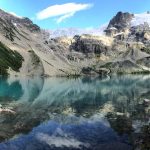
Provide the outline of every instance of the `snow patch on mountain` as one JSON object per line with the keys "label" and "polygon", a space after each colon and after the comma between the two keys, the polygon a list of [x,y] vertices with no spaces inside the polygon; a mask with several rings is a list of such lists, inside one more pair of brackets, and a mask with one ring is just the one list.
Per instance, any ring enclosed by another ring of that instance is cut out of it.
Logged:
{"label": "snow patch on mountain", "polygon": [[145,13],[138,14],[134,14],[134,17],[131,22],[131,26],[138,26],[136,25],[144,24],[144,22],[147,22],[150,26],[150,13],[149,12],[145,12]]}

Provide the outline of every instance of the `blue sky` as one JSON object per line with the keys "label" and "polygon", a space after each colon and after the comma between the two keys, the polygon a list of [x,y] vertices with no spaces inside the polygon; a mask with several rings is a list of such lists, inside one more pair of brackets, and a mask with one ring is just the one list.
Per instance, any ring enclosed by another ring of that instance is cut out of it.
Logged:
{"label": "blue sky", "polygon": [[41,27],[45,29],[49,29],[62,28],[70,27],[87,28],[98,27],[101,25],[106,23],[119,11],[135,13],[141,13],[150,10],[150,0],[0,0],[0,8],[8,12],[12,12],[20,16],[24,16],[28,17]]}

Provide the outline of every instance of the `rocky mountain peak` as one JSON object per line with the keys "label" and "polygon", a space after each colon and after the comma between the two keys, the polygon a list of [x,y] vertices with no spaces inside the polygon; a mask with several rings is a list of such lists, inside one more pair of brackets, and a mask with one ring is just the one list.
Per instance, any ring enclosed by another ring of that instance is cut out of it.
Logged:
{"label": "rocky mountain peak", "polygon": [[126,29],[130,28],[132,19],[133,19],[134,15],[135,14],[131,14],[127,12],[123,13],[124,12],[118,12],[112,19],[109,23],[109,24],[106,30],[106,34],[109,35],[110,35],[121,32],[125,32]]}
{"label": "rocky mountain peak", "polygon": [[10,24],[12,29],[13,24],[15,26],[17,26],[18,25],[26,27],[29,31],[34,32],[40,32],[40,27],[32,22],[29,18],[25,17],[20,17],[16,15],[11,14],[13,13],[8,13],[0,9],[0,16],[1,20],[0,24],[3,25],[5,24],[5,26],[9,27]]}
{"label": "rocky mountain peak", "polygon": [[119,11],[115,17],[113,17],[113,18],[110,22],[108,26],[108,28],[114,27],[119,30],[121,30],[125,28],[129,27],[131,21],[134,16],[134,15],[127,12],[126,13],[120,12]]}

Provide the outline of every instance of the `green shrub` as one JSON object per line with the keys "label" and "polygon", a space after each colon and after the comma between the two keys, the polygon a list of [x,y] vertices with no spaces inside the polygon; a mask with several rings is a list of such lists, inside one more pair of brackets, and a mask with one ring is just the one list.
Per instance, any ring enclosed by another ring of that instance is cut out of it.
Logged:
{"label": "green shrub", "polygon": [[10,50],[10,49],[0,42],[0,75],[7,75],[7,69],[9,69],[9,67],[13,70],[17,72],[18,72],[20,68],[22,65],[23,58],[18,52]]}

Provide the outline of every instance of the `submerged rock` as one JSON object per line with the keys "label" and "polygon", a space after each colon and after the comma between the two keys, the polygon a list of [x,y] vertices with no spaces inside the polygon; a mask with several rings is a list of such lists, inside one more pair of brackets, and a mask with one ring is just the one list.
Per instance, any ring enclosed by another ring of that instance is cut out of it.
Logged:
{"label": "submerged rock", "polygon": [[144,99],[144,101],[145,103],[150,104],[150,100],[148,99]]}
{"label": "submerged rock", "polygon": [[110,113],[107,115],[108,121],[109,121],[112,128],[120,135],[127,134],[131,134],[133,132],[132,121],[130,118],[124,115],[118,115]]}
{"label": "submerged rock", "polygon": [[9,108],[4,108],[0,103],[0,113],[9,113],[14,114],[17,113],[13,110]]}
{"label": "submerged rock", "polygon": [[15,111],[5,108],[1,109],[0,107],[0,113],[8,113],[15,114]]}
{"label": "submerged rock", "polygon": [[135,145],[135,150],[149,150],[150,148],[150,124],[148,125],[146,125],[142,127],[141,131],[135,139],[135,142],[134,140],[135,143],[134,142]]}

